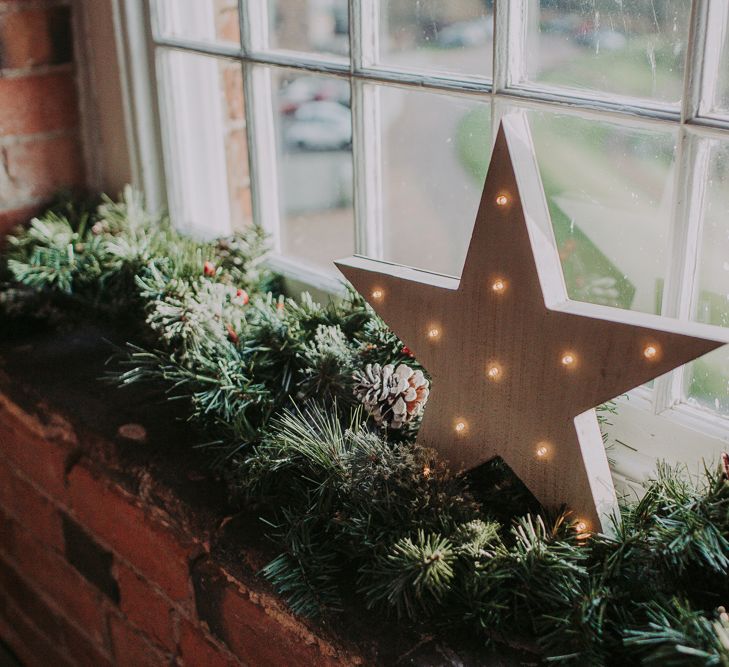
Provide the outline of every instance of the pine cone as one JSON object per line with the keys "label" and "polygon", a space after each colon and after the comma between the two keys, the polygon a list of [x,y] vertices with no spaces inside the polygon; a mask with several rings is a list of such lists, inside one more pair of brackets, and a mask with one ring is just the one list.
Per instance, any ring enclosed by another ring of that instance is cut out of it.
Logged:
{"label": "pine cone", "polygon": [[392,363],[382,367],[378,364],[368,364],[365,369],[354,373],[355,384],[354,393],[373,417],[377,424],[395,429],[400,429],[421,414],[429,394],[429,383],[420,370],[414,370],[405,364],[399,364],[396,369]]}

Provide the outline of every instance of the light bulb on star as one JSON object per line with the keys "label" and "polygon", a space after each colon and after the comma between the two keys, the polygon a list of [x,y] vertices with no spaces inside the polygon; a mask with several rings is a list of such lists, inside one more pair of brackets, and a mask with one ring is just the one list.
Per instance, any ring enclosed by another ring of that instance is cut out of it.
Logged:
{"label": "light bulb on star", "polygon": [[658,348],[654,345],[648,345],[644,348],[643,353],[644,357],[648,360],[653,360],[657,358],[658,354]]}
{"label": "light bulb on star", "polygon": [[567,352],[562,355],[561,361],[562,365],[566,367],[574,367],[576,363],[576,355],[571,352]]}
{"label": "light bulb on star", "polygon": [[487,375],[490,380],[495,381],[499,380],[502,375],[502,370],[499,364],[493,363],[488,365],[487,370]]}

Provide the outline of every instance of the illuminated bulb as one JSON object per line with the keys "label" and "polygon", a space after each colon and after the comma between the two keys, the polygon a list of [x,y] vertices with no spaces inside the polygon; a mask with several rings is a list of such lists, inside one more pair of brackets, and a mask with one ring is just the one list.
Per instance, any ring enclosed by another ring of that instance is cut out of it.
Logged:
{"label": "illuminated bulb", "polygon": [[431,472],[431,471],[430,467],[426,465],[423,469],[423,476],[426,477],[430,476]]}
{"label": "illuminated bulb", "polygon": [[434,339],[439,338],[437,337],[441,334],[437,328],[433,328],[429,330],[427,334],[429,338]]}
{"label": "illuminated bulb", "polygon": [[649,360],[655,359],[658,353],[657,348],[653,345],[649,345],[644,348],[643,353],[644,357]]}
{"label": "illuminated bulb", "polygon": [[579,521],[575,526],[575,530],[579,533],[584,533],[587,529],[587,524],[583,521]]}
{"label": "illuminated bulb", "polygon": [[508,198],[506,195],[502,194],[496,197],[496,204],[499,206],[505,206],[508,202]]}
{"label": "illuminated bulb", "polygon": [[382,290],[380,289],[376,289],[372,291],[371,295],[373,299],[378,300],[382,299],[382,298],[384,294]]}
{"label": "illuminated bulb", "polygon": [[564,366],[569,367],[573,366],[576,361],[575,354],[567,352],[562,356],[561,362]]}
{"label": "illuminated bulb", "polygon": [[547,446],[542,444],[537,447],[536,452],[536,456],[539,458],[543,458],[547,455],[548,451],[548,447]]}
{"label": "illuminated bulb", "polygon": [[496,279],[492,285],[492,290],[497,293],[502,293],[504,292],[506,288],[506,284],[504,280],[502,279]]}
{"label": "illuminated bulb", "polygon": [[490,379],[495,380],[499,379],[501,375],[501,368],[495,364],[488,367],[487,371],[487,375]]}
{"label": "illuminated bulb", "polygon": [[462,433],[466,430],[466,426],[465,422],[461,421],[460,421],[455,424],[455,431],[458,433]]}

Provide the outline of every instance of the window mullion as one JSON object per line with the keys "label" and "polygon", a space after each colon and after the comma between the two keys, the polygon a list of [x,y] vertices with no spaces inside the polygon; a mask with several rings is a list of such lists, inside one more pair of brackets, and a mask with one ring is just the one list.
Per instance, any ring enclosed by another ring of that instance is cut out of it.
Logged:
{"label": "window mullion", "polygon": [[[244,0],[239,0],[240,14],[240,18],[242,26],[241,33],[241,40],[244,52],[248,54],[266,50],[269,46],[269,31],[268,2],[247,2]],[[245,38],[243,34],[245,31]]]}
{"label": "window mullion", "polygon": [[277,254],[281,251],[278,174],[276,164],[276,130],[274,120],[274,108],[272,90],[271,73],[269,68],[246,64],[244,68],[244,77],[246,109],[246,121],[249,155],[251,189],[254,219],[271,237],[273,249]]}
{"label": "window mullion", "polygon": [[365,69],[374,65],[379,57],[379,0],[349,0],[350,14],[350,34],[352,38],[350,42],[352,67],[353,73],[360,73]]}
{"label": "window mullion", "polygon": [[162,209],[168,202],[166,189],[165,170],[160,134],[158,95],[158,87],[156,79],[155,50],[152,33],[152,17],[144,0],[130,0],[125,3],[113,2],[114,16],[117,31],[122,38],[118,40],[117,52],[121,71],[123,102],[125,106],[126,135],[129,145],[133,184],[144,191],[147,204],[152,210]]}
{"label": "window mullion", "polygon": [[684,75],[683,98],[681,113],[682,122],[690,121],[698,115],[702,91],[702,82],[705,72],[704,58],[707,42],[706,33],[708,26],[707,22],[709,12],[707,0],[695,0],[692,4]]}
{"label": "window mullion", "polygon": [[521,81],[526,70],[526,55],[525,46],[527,22],[527,5],[530,0],[495,0],[494,50],[493,55],[493,89],[495,94],[503,92],[516,82]]}
{"label": "window mullion", "polygon": [[244,56],[250,52],[250,22],[248,14],[248,3],[244,0],[238,0],[237,4],[238,8],[239,27],[241,50],[241,52]]}
{"label": "window mullion", "polygon": [[[384,244],[381,173],[382,168],[381,151],[381,130],[379,92],[377,86],[366,86],[362,81],[352,79],[353,162],[354,169],[355,253],[381,259],[384,255]],[[375,62],[378,48],[378,3],[371,0],[349,0],[351,72],[358,73]]]}
{"label": "window mullion", "polygon": [[714,101],[721,63],[721,50],[729,15],[729,2],[713,2],[709,0],[695,0],[693,4],[687,56],[684,102],[682,112],[683,120],[689,122],[710,112]]}
{"label": "window mullion", "polygon": [[[676,203],[669,247],[669,264],[664,288],[661,315],[687,320],[691,318],[696,279],[696,274],[706,187],[709,165],[709,146],[695,137],[684,126],[680,134],[677,158]],[[683,393],[683,371],[678,369],[656,380],[654,408],[657,414],[681,401]]]}

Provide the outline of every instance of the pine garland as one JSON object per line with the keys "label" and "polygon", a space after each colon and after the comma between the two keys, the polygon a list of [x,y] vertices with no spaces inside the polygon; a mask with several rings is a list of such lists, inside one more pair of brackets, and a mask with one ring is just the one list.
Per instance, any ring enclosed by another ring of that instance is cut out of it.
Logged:
{"label": "pine garland", "polygon": [[[688,481],[684,471],[661,466],[639,502],[624,507],[613,537],[578,535],[568,515],[548,516],[501,464],[488,465],[466,478],[453,478],[433,453],[414,444],[420,400],[427,398],[416,361],[356,294],[322,305],[305,295],[297,300],[273,295],[278,281],[265,267],[265,242],[255,228],[230,238],[207,242],[176,234],[165,217],[148,214],[137,194],[128,189],[119,203],[105,199],[97,209],[79,212],[69,207],[53,210],[10,238],[2,269],[8,277],[0,294],[0,312],[7,318],[68,315],[76,304],[115,320],[137,318],[138,334],[108,378],[122,387],[150,381],[189,403],[192,418],[212,440],[211,463],[222,467],[235,500],[257,504],[281,553],[262,572],[289,601],[293,610],[304,615],[337,614],[354,595],[364,605],[415,624],[481,638],[533,636],[548,660],[578,664],[729,665],[729,619],[723,607],[729,599],[729,484],[726,467],[707,470],[702,481]],[[401,396],[413,401],[413,417],[383,418]]]}

